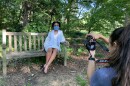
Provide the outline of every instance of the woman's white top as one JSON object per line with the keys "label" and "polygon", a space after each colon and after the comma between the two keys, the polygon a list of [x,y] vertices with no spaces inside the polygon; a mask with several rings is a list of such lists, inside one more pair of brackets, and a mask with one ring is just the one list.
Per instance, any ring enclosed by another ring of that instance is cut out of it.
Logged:
{"label": "woman's white top", "polygon": [[61,51],[60,44],[61,42],[65,42],[65,38],[62,31],[60,30],[59,29],[57,34],[54,34],[54,30],[53,30],[49,32],[47,38],[45,39],[44,46],[46,53],[49,47],[50,48],[55,48],[59,50],[57,51]]}

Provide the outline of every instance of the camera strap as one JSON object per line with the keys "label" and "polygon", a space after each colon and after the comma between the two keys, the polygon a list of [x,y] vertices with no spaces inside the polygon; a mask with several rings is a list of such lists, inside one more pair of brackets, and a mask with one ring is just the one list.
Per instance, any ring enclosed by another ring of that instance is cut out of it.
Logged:
{"label": "camera strap", "polygon": [[104,50],[108,52],[109,52],[109,50],[106,46],[101,44],[100,42],[96,41],[97,44]]}
{"label": "camera strap", "polygon": [[108,59],[99,59],[95,61],[98,63],[108,63],[109,62]]}

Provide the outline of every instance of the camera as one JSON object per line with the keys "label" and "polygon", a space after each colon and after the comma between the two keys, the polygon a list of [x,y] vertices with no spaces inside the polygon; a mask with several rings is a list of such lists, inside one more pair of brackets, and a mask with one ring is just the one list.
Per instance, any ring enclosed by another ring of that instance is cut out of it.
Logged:
{"label": "camera", "polygon": [[88,51],[93,50],[97,49],[96,48],[96,39],[95,39],[91,36],[87,36],[85,42],[84,40],[84,44],[86,48]]}
{"label": "camera", "polygon": [[[108,52],[109,52],[109,49],[105,46],[99,42],[91,36],[87,36],[84,42],[84,44],[87,50],[90,51],[91,50],[92,51],[96,49],[96,44],[97,44],[104,50]],[[99,59],[95,62],[100,63],[108,63],[109,62],[108,59]]]}

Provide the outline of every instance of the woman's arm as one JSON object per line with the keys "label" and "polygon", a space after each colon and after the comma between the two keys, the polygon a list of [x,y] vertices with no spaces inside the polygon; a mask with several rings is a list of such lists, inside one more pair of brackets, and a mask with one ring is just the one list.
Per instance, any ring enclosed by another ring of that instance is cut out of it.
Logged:
{"label": "woman's arm", "polygon": [[89,56],[88,65],[87,71],[87,75],[89,80],[89,82],[92,76],[95,71],[96,66],[95,63],[95,59],[94,61],[95,57],[95,49],[94,51],[90,51],[91,56],[90,54]]}
{"label": "woman's arm", "polygon": [[62,30],[60,35],[61,39],[60,42],[62,43],[66,41],[64,35]]}
{"label": "woman's arm", "polygon": [[48,46],[48,45],[50,41],[51,36],[51,32],[50,31],[44,41],[43,48],[44,50],[44,47]]}

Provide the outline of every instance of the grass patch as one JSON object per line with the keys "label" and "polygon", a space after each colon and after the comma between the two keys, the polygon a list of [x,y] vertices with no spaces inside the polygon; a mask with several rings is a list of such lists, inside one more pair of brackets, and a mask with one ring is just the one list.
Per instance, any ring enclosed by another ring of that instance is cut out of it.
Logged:
{"label": "grass patch", "polygon": [[96,53],[96,55],[94,56],[101,58],[106,57],[104,55],[100,53]]}
{"label": "grass patch", "polygon": [[78,75],[76,78],[77,83],[81,86],[87,86],[87,81],[83,79],[84,78]]}
{"label": "grass patch", "polygon": [[26,85],[23,86],[32,86],[31,83],[28,82]]}

